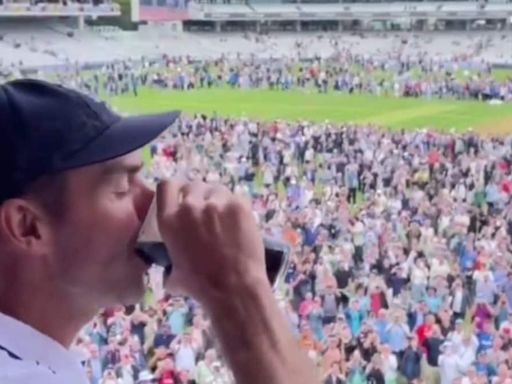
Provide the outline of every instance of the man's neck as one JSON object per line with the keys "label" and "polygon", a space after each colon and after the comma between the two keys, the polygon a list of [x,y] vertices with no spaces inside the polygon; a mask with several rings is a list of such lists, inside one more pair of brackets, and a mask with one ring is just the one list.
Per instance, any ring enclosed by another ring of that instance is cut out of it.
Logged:
{"label": "man's neck", "polygon": [[0,312],[21,322],[31,327],[54,340],[66,348],[70,347],[77,334],[82,328],[97,312],[96,308],[85,309],[79,300],[74,300],[54,293],[58,290],[54,290],[50,284],[41,284],[41,286],[26,281],[20,282],[19,276],[17,280],[0,282]]}

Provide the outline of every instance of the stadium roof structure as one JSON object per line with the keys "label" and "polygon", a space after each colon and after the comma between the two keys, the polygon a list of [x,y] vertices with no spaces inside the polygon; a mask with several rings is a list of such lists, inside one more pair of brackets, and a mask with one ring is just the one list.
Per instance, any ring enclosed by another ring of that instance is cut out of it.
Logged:
{"label": "stadium roof structure", "polygon": [[421,19],[472,20],[479,19],[512,19],[512,3],[448,2],[392,2],[388,3],[370,3],[292,4],[265,4],[257,3],[229,5],[221,4],[201,4],[189,8],[190,19],[209,21],[231,21],[236,20],[245,21],[284,20],[368,20]]}

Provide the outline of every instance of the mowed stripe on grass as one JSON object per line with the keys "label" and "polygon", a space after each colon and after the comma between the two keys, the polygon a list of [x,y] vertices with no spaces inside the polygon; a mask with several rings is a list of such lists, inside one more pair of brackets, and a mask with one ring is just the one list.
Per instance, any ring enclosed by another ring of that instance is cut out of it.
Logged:
{"label": "mowed stripe on grass", "polygon": [[357,121],[363,123],[370,123],[377,121],[381,124],[386,126],[393,127],[411,126],[410,121],[423,121],[424,123],[419,128],[423,128],[432,116],[442,113],[448,113],[455,110],[455,106],[449,104],[443,105],[437,104],[428,104],[420,105],[408,108],[407,109],[403,108],[388,111],[368,117]]}
{"label": "mowed stripe on grass", "polygon": [[233,117],[249,117],[264,120],[282,119],[287,120],[306,120],[320,122],[327,120],[334,122],[347,122],[372,123],[395,129],[415,129],[428,127],[443,130],[453,129],[466,131],[469,127],[487,129],[494,122],[500,122],[512,118],[512,105],[508,104],[493,106],[480,102],[468,101],[409,99],[390,97],[379,97],[367,95],[350,95],[331,92],[327,94],[320,94],[310,91],[231,90],[227,88],[194,90],[185,92],[145,88],[141,90],[139,97],[128,95],[119,96],[108,100],[116,109],[128,114],[145,113],[152,113],[175,109],[179,109],[189,114],[198,113],[212,114],[217,112],[220,116]]}

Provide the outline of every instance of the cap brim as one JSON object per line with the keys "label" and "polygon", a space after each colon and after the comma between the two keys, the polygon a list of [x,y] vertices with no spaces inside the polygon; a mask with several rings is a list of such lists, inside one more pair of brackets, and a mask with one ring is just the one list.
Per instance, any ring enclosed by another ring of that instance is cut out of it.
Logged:
{"label": "cap brim", "polygon": [[151,142],[176,121],[180,115],[179,110],[166,113],[153,115],[147,115],[128,117],[123,117],[90,143],[86,147],[75,154],[65,163],[64,168],[69,169],[76,168],[95,164],[123,156],[140,148]]}

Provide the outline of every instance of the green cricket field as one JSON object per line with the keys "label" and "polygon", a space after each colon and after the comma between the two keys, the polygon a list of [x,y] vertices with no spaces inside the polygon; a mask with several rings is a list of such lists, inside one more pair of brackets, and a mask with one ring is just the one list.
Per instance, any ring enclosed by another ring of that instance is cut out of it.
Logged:
{"label": "green cricket field", "polygon": [[204,89],[185,91],[162,90],[151,88],[142,88],[137,98],[131,94],[112,98],[107,101],[118,111],[128,114],[151,113],[167,111],[177,109],[187,114],[201,113],[209,115],[215,113],[223,117],[245,117],[268,121],[277,119],[294,121],[305,120],[316,122],[349,122],[361,124],[371,123],[387,129],[421,129],[425,128],[446,131],[452,130],[461,131],[472,129],[484,135],[503,135],[512,133],[512,104],[491,105],[485,102],[471,101],[414,99],[410,98],[398,98],[391,96],[349,95],[332,91],[326,94],[321,94],[311,91],[245,90],[224,88]]}

